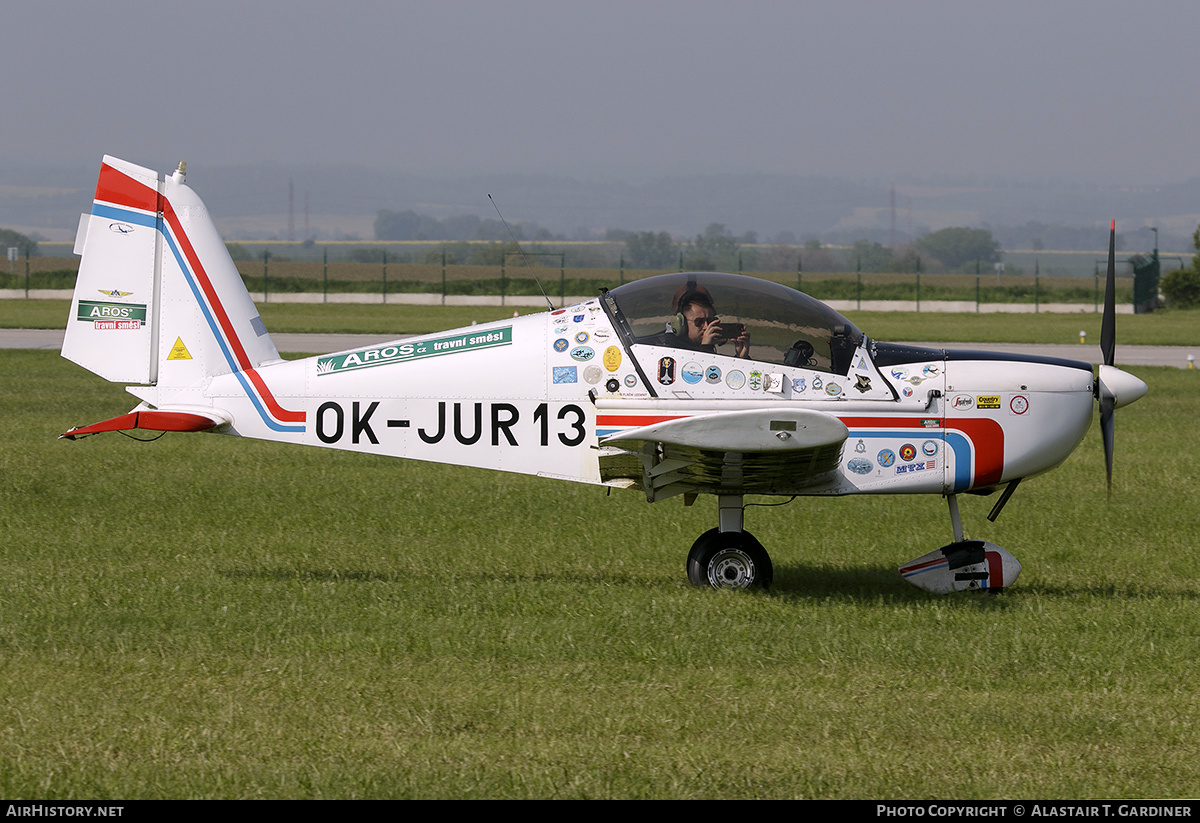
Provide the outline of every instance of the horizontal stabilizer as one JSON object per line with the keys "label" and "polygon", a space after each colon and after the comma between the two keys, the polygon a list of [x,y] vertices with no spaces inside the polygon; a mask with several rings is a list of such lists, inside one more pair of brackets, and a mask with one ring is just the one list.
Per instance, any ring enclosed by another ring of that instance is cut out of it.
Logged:
{"label": "horizontal stabilizer", "polygon": [[231,421],[223,416],[210,412],[159,410],[138,408],[124,415],[108,420],[82,427],[73,428],[61,435],[60,439],[74,440],[78,437],[105,432],[139,429],[167,432],[202,432],[229,425]]}

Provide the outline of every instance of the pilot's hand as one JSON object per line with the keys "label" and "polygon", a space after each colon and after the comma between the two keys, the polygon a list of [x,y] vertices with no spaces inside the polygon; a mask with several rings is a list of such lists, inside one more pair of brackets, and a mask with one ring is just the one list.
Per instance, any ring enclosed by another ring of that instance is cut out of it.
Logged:
{"label": "pilot's hand", "polygon": [[750,345],[750,336],[749,331],[744,329],[739,336],[731,340],[735,347],[735,357],[746,359],[750,357],[749,349]]}
{"label": "pilot's hand", "polygon": [[701,344],[705,346],[718,345],[726,341],[721,329],[719,317],[714,317],[712,321],[705,326],[701,336]]}

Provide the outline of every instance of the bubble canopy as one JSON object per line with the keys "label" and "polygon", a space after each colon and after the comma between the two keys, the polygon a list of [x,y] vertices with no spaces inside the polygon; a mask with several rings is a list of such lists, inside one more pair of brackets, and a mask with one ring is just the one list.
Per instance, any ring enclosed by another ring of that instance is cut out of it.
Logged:
{"label": "bubble canopy", "polygon": [[[697,290],[709,294],[720,323],[744,323],[750,336],[752,359],[762,362],[802,366],[820,371],[844,373],[847,364],[839,352],[863,339],[862,332],[846,318],[823,303],[800,292],[773,282],[743,275],[707,272],[683,272],[650,277],[625,284],[607,293],[606,300],[629,344],[673,345],[669,327],[684,293]],[[717,353],[733,356],[733,345],[726,344],[717,347]],[[797,362],[796,352],[804,352],[803,361]]]}

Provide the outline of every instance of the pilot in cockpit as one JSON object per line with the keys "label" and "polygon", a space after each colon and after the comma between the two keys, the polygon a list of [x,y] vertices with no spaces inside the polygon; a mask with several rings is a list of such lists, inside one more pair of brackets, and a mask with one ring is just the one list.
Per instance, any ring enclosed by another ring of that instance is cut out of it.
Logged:
{"label": "pilot in cockpit", "polygon": [[694,350],[715,353],[717,346],[729,343],[733,344],[736,358],[749,358],[750,335],[743,324],[731,323],[722,324],[716,313],[711,295],[705,288],[691,281],[675,295],[675,313],[670,321],[670,339],[666,344]]}

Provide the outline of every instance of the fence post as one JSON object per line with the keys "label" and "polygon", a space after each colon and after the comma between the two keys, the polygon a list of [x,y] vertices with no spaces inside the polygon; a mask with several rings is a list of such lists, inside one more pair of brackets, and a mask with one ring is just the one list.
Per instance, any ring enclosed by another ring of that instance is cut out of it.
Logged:
{"label": "fence post", "polygon": [[327,268],[328,256],[327,247],[324,248],[323,263],[323,302],[327,303],[327,293],[328,287]]}
{"label": "fence post", "polygon": [[387,289],[387,260],[386,249],[384,249],[382,253],[383,257],[382,264],[382,302],[386,305]]}
{"label": "fence post", "polygon": [[980,276],[977,271],[976,278],[976,313],[980,313]]}
{"label": "fence post", "polygon": [[859,256],[856,260],[856,274],[857,284],[856,293],[857,309],[861,311],[861,293],[862,289],[861,266],[861,259]]}
{"label": "fence post", "polygon": [[565,253],[560,253],[560,308],[565,306]]}
{"label": "fence post", "polygon": [[797,272],[797,291],[802,292],[802,258],[798,255],[796,274]]}
{"label": "fence post", "polygon": [[506,286],[506,254],[502,251],[500,286],[501,306],[505,306]]}
{"label": "fence post", "polygon": [[30,245],[27,244],[26,248],[25,263],[25,298],[29,299],[30,283]]}
{"label": "fence post", "polygon": [[263,279],[264,299],[265,304],[268,300],[268,271],[269,249],[264,249]]}
{"label": "fence post", "polygon": [[920,310],[920,287],[921,279],[919,270],[916,274],[916,310],[919,314]]}

